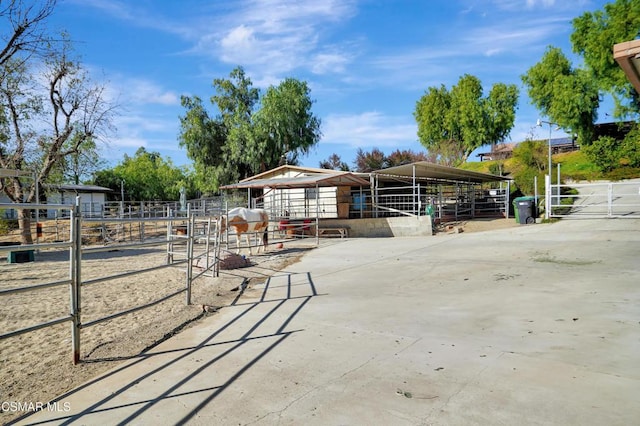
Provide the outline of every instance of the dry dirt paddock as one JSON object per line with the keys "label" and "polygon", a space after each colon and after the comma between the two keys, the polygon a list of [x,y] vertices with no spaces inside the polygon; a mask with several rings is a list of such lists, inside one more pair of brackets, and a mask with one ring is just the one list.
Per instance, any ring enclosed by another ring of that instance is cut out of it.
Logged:
{"label": "dry dirt paddock", "polygon": [[[81,363],[74,366],[72,362],[71,339],[71,322],[57,325],[0,341],[0,401],[33,401],[46,402],[63,393],[114,367],[121,362],[150,348],[184,328],[196,324],[203,316],[214,315],[217,308],[230,304],[238,295],[238,287],[245,282],[250,286],[264,281],[267,277],[300,259],[316,243],[314,238],[306,241],[296,240],[285,242],[281,250],[272,245],[266,254],[251,256],[252,267],[220,272],[220,277],[203,276],[196,281],[192,290],[192,305],[186,305],[184,292],[158,304],[81,330]],[[144,304],[175,292],[185,287],[185,264],[89,285],[82,287],[81,317],[84,323]],[[69,315],[69,285],[57,287],[8,295],[0,296],[0,329],[4,333]],[[166,247],[120,250],[115,247],[112,251],[84,255],[82,266],[82,280],[87,280],[166,264]],[[68,279],[69,273],[68,252],[42,252],[36,254],[36,261],[32,263],[8,264],[5,257],[0,257],[0,290]],[[450,224],[464,232],[470,232],[515,226],[514,219],[498,219]],[[0,412],[1,424],[9,421],[18,415]],[[322,239],[321,244],[339,243],[339,239]]]}
{"label": "dry dirt paddock", "polygon": [[[81,329],[81,364],[72,365],[71,323],[67,322],[24,334],[0,340],[0,401],[32,401],[45,403],[60,394],[115,366],[119,362],[142,352],[196,322],[205,315],[213,315],[218,308],[231,303],[238,293],[238,287],[246,281],[248,286],[261,282],[276,271],[296,261],[309,249],[309,242],[286,242],[283,249],[270,248],[266,253],[250,257],[250,267],[221,272],[219,277],[203,276],[197,279],[192,288],[192,305],[186,305],[186,296],[184,292],[150,307]],[[186,273],[184,264],[81,286],[81,310],[82,324],[148,303],[178,291],[186,287]],[[0,296],[0,330],[5,333],[67,316],[69,312],[70,294],[67,284],[55,287]],[[68,251],[42,251],[35,254],[36,262],[7,264],[6,254],[0,254],[0,290],[22,287],[68,279],[69,273]],[[149,248],[118,250],[84,255],[82,263],[82,281],[166,264],[167,255],[165,246]],[[4,423],[14,417],[11,413],[0,413],[0,423]]]}

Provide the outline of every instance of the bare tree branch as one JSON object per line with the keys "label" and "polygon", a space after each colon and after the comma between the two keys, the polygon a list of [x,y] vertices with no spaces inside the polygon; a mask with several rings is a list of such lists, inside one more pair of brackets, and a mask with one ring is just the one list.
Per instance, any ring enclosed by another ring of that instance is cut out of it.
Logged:
{"label": "bare tree branch", "polygon": [[46,31],[45,25],[46,19],[54,12],[57,0],[34,1],[16,0],[9,0],[7,6],[3,7],[4,2],[0,2],[0,21],[6,21],[10,24],[0,26],[0,40],[4,41],[4,46],[0,45],[0,66],[2,66],[19,53],[28,54],[47,52],[48,44],[51,40]]}

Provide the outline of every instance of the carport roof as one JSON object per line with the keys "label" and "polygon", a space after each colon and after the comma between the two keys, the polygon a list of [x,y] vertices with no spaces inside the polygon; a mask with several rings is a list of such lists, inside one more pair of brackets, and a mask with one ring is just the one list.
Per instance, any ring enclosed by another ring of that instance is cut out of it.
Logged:
{"label": "carport roof", "polygon": [[429,162],[423,161],[374,171],[373,174],[380,175],[407,177],[413,177],[415,168],[415,177],[420,178],[438,181],[482,183],[500,181],[507,181],[511,178],[483,173],[445,166]]}
{"label": "carport roof", "polygon": [[15,177],[26,176],[33,177],[33,173],[31,172],[14,169],[8,169],[0,168],[0,178],[7,177]]}
{"label": "carport roof", "polygon": [[231,189],[264,188],[266,187],[275,189],[292,188],[329,187],[346,186],[370,186],[368,181],[349,172],[342,173],[322,174],[307,176],[301,176],[286,178],[280,178],[258,179],[244,181],[220,187],[220,189]]}

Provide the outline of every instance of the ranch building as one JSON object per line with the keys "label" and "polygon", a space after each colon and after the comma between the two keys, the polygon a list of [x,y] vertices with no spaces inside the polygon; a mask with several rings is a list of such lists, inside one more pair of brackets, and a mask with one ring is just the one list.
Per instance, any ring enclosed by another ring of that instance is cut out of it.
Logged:
{"label": "ranch building", "polygon": [[269,212],[270,220],[280,227],[289,227],[313,234],[327,234],[336,230],[339,236],[376,236],[431,235],[433,224],[484,217],[509,217],[509,178],[444,166],[428,162],[417,162],[366,173],[345,172],[323,169],[284,165],[221,188],[226,191],[246,191],[247,206],[264,208]]}
{"label": "ranch building", "polygon": [[[45,185],[45,193],[46,203],[51,204],[61,204],[74,205],[76,202],[76,197],[79,197],[80,208],[81,212],[84,217],[101,217],[104,210],[106,199],[106,193],[114,192],[109,188],[93,185],[59,184],[61,185]],[[54,209],[48,209],[46,215],[48,219],[55,218],[61,211]]]}

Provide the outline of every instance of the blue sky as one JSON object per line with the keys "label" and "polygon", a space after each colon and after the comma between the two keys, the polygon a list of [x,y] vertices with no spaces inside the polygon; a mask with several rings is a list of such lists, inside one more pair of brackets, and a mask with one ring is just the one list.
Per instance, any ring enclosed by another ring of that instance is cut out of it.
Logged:
{"label": "blue sky", "polygon": [[[109,138],[103,154],[113,165],[143,146],[182,166],[191,163],[178,144],[179,116],[184,115],[180,95],[199,95],[214,114],[214,107],[207,101],[213,94],[213,78],[226,78],[234,67],[242,65],[255,86],[263,90],[289,76],[308,82],[314,102],[313,112],[322,120],[322,139],[309,155],[301,158],[302,165],[314,167],[334,152],[352,166],[357,149],[379,148],[387,154],[398,148],[424,151],[417,138],[413,112],[417,101],[429,87],[444,85],[450,89],[464,73],[479,77],[487,94],[494,83],[516,84],[521,90],[516,122],[509,139],[514,143],[529,137],[548,138],[549,128],[535,128],[539,113],[531,106],[520,76],[539,60],[548,45],[559,47],[579,66],[578,58],[572,55],[569,38],[572,31],[571,20],[586,11],[602,10],[607,1],[585,0],[219,0],[61,0],[50,24],[51,29],[67,29],[93,79],[107,84],[109,96],[122,107],[115,123],[118,132]],[[603,107],[598,121],[608,121]],[[553,137],[562,137],[564,133],[554,132]]]}

